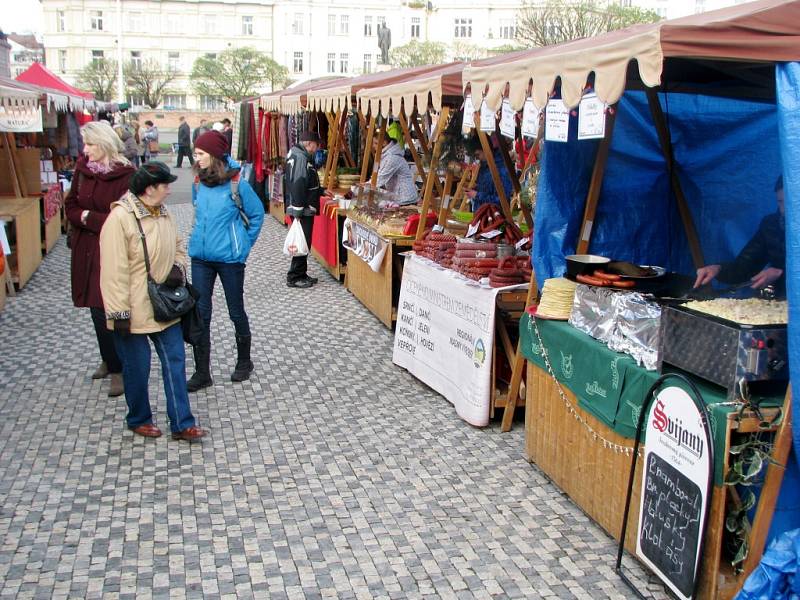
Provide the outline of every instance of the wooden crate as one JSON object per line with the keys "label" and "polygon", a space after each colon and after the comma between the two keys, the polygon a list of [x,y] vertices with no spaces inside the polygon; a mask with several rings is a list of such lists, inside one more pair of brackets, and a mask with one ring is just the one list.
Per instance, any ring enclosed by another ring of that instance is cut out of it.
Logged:
{"label": "wooden crate", "polygon": [[[525,450],[528,460],[534,463],[592,519],[618,541],[620,533],[632,457],[604,446],[603,438],[609,442],[631,448],[633,441],[617,434],[590,414],[578,407],[577,399],[568,389],[564,388],[566,398],[576,412],[600,437],[596,438],[587,427],[578,421],[559,394],[558,387],[547,372],[528,362],[528,383],[525,422]],[[725,509],[725,489],[714,486],[703,558],[700,573],[700,586],[697,599],[720,600],[732,598],[738,584],[730,567],[720,559]],[[638,521],[642,460],[637,465],[625,546],[631,554],[635,553],[636,531]],[[609,562],[616,558],[609,556]]]}
{"label": "wooden crate", "polygon": [[42,260],[39,197],[23,198],[0,198],[0,219],[10,222],[7,229],[13,241],[12,254],[6,257],[8,265],[11,270],[12,278],[17,287],[22,288],[37,269]]}
{"label": "wooden crate", "polygon": [[285,214],[284,207],[283,203],[279,203],[269,202],[269,214],[273,216],[280,224],[285,224]]}

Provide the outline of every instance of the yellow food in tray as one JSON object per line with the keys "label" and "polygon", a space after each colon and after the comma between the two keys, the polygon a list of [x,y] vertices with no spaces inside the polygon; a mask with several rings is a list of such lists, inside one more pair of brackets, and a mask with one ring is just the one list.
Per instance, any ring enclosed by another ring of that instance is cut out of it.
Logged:
{"label": "yellow food in tray", "polygon": [[729,299],[719,298],[714,300],[702,301],[692,301],[682,305],[686,308],[699,312],[745,325],[782,325],[788,323],[788,303],[784,301],[754,299]]}

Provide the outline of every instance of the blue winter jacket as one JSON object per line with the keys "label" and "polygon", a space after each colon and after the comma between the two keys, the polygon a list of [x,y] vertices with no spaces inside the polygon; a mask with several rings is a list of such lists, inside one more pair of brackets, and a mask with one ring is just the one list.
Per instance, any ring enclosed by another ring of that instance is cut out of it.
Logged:
{"label": "blue winter jacket", "polygon": [[[209,187],[201,183],[192,187],[192,199],[195,211],[194,226],[189,240],[188,253],[190,257],[211,262],[236,263],[245,263],[251,249],[258,237],[263,223],[264,215],[263,204],[252,188],[244,179],[239,179],[238,189],[244,211],[249,220],[249,227],[245,227],[238,210],[231,196],[231,185],[229,181],[215,187]],[[228,169],[239,169],[239,164],[228,157]]]}
{"label": "blue winter jacket", "polygon": [[[500,201],[487,161],[481,161],[475,188],[476,194],[472,201],[472,209],[474,213],[481,205],[489,203],[499,205]],[[495,150],[493,154],[494,158],[506,196],[510,201],[510,197],[512,190],[512,184],[504,162],[499,150]]]}

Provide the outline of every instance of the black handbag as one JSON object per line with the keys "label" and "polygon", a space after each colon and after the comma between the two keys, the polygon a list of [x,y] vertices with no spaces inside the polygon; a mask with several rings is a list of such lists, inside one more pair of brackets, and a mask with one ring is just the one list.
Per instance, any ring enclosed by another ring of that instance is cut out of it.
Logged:
{"label": "black handbag", "polygon": [[145,235],[139,219],[135,218],[139,230],[142,243],[147,274],[147,287],[155,320],[160,322],[171,321],[180,318],[194,308],[196,301],[185,285],[173,287],[155,282],[151,275],[150,262],[147,248]]}

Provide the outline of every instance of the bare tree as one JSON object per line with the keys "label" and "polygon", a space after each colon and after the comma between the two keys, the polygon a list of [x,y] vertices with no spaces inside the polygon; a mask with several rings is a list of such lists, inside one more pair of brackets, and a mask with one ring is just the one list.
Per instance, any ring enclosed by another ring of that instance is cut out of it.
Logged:
{"label": "bare tree", "polygon": [[639,23],[651,23],[660,20],[659,15],[653,11],[632,7],[624,7],[595,0],[580,0],[573,2],[561,0],[547,0],[543,2],[533,2],[526,0],[518,15],[516,33],[517,40],[528,46],[537,47],[552,45],[572,40],[591,37]]}
{"label": "bare tree", "polygon": [[394,48],[390,51],[390,64],[395,67],[411,67],[443,63],[447,52],[447,48],[443,43],[426,41],[422,42],[415,39],[405,45]]}
{"label": "bare tree", "polygon": [[179,76],[179,72],[171,66],[164,67],[154,59],[149,59],[141,63],[131,61],[126,64],[124,70],[129,92],[142,98],[144,104],[155,110],[162,102],[163,98],[171,83]]}
{"label": "bare tree", "polygon": [[268,55],[250,47],[223,50],[216,58],[200,57],[194,63],[191,74],[192,85],[199,94],[223,98],[236,103],[244,98],[256,95],[259,90],[269,82],[273,90],[281,89],[290,81],[288,69],[278,63]]}
{"label": "bare tree", "polygon": [[117,64],[115,60],[104,59],[95,59],[79,71],[77,79],[78,86],[94,93],[96,99],[102,101],[112,101],[117,74]]}

